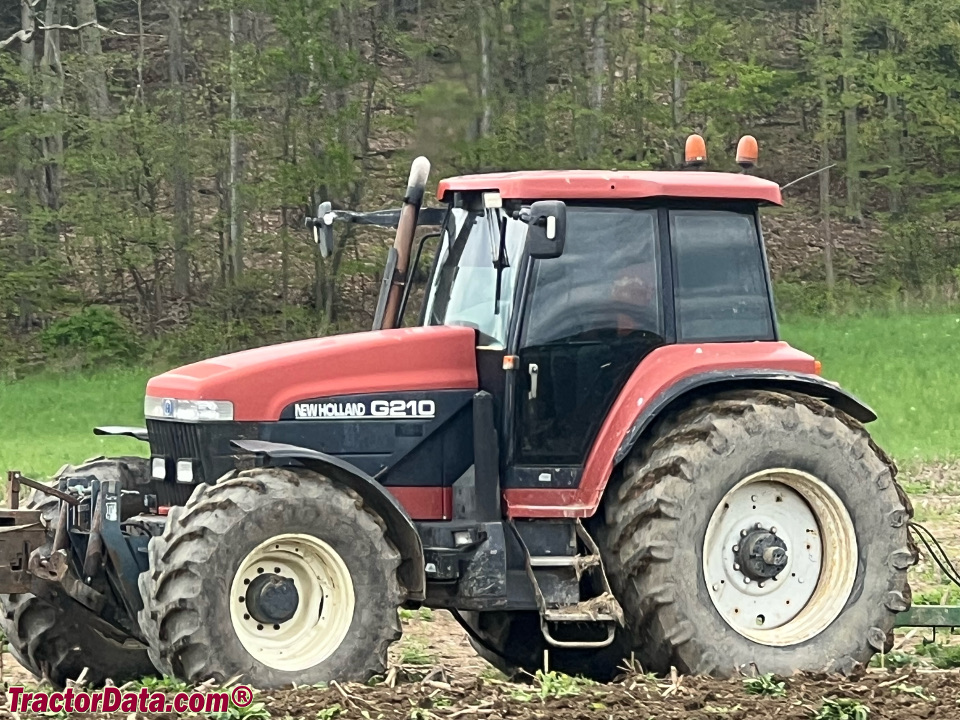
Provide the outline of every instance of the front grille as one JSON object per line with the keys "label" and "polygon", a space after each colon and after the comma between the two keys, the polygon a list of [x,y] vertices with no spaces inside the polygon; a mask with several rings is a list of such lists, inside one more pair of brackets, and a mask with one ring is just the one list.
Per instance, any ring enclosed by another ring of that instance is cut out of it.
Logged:
{"label": "front grille", "polygon": [[201,428],[198,424],[169,421],[153,420],[146,420],[152,455],[178,459],[190,458],[199,460],[201,456]]}

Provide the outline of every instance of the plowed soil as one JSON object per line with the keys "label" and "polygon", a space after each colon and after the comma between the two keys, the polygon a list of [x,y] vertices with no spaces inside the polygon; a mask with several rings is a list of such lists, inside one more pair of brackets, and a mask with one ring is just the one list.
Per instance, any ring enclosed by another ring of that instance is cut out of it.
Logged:
{"label": "plowed soil", "polygon": [[[476,720],[560,718],[564,719],[597,718],[623,720],[728,720],[753,719],[814,720],[831,698],[840,702],[850,715],[827,714],[823,720],[936,719],[960,719],[960,672],[921,669],[873,670],[858,678],[800,676],[779,679],[785,684],[781,696],[751,694],[743,679],[719,680],[692,677],[652,678],[633,672],[614,684],[601,685],[563,680],[548,694],[541,682],[510,683],[473,652],[458,624],[446,613],[436,612],[429,621],[418,618],[404,620],[404,638],[391,652],[391,673],[373,685],[334,684],[326,688],[306,687],[258,694],[258,712],[234,713],[223,718],[304,718],[308,720]],[[4,656],[4,681],[8,685],[36,683],[8,655]],[[176,719],[176,713],[118,714],[112,717]],[[869,710],[866,717],[855,715],[852,701]],[[20,718],[52,716],[23,713]],[[68,717],[105,717],[101,715],[80,714]],[[0,718],[18,717],[0,710]]]}

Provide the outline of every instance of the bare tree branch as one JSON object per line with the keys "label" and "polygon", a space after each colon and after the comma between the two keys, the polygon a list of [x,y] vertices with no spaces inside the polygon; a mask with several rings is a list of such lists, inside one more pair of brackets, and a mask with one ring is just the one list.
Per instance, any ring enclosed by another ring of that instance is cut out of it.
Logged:
{"label": "bare tree branch", "polygon": [[25,43],[32,41],[33,37],[33,31],[29,31],[20,30],[4,40],[0,42],[0,50],[18,40]]}
{"label": "bare tree branch", "polygon": [[[72,25],[57,24],[45,25],[37,18],[38,31],[54,30],[77,31],[87,27],[95,27],[102,32],[121,37],[140,37],[139,33],[127,33],[109,28],[94,21],[71,26]],[[0,51],[17,40],[24,43],[32,42],[34,33],[21,30],[1,41],[0,42]],[[161,35],[143,34],[144,37],[164,37]],[[34,7],[39,0],[30,4]]]}

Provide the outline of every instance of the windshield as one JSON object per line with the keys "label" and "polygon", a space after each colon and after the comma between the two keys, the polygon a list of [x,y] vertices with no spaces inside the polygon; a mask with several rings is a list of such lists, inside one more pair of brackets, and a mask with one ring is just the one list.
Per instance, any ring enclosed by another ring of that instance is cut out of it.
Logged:
{"label": "windshield", "polygon": [[503,347],[506,343],[511,310],[515,263],[519,262],[520,253],[527,226],[519,221],[507,218],[506,246],[508,266],[503,269],[499,308],[495,307],[497,274],[494,261],[499,249],[499,224],[506,214],[500,209],[487,210],[483,213],[454,208],[442,238],[435,272],[427,301],[425,325],[469,326],[478,329],[483,343]]}

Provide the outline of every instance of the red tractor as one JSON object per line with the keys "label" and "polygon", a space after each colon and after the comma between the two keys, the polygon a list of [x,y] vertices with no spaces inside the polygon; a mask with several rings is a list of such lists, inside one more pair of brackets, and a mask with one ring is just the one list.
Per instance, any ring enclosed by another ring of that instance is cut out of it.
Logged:
{"label": "red tractor", "polygon": [[[481,654],[503,670],[550,668],[607,679],[630,656],[648,671],[730,675],[738,672],[855,671],[888,645],[897,615],[911,604],[906,572],[917,557],[907,531],[912,507],[895,481],[895,466],[864,429],[875,413],[819,373],[818,361],[780,341],[758,213],[761,206],[781,204],[780,186],[750,175],[695,171],[657,172],[543,171],[453,177],[439,184],[440,208],[420,208],[429,164],[416,161],[400,212],[352,213],[323,207],[311,224],[323,252],[330,249],[336,220],[396,227],[373,331],[264,347],[188,365],[151,379],[145,395],[146,428],[98,428],[100,434],[127,434],[149,443],[149,458],[101,459],[61,470],[56,487],[36,491],[30,508],[15,507],[21,486],[38,484],[14,474],[0,542],[2,625],[14,654],[31,671],[61,685],[86,667],[93,683],[159,671],[189,682],[236,677],[262,688],[369,677],[384,671],[388,648],[401,634],[397,610],[422,606],[451,610]],[[430,238],[438,240],[418,316],[408,301]],[[438,226],[414,248],[417,227]]]}

